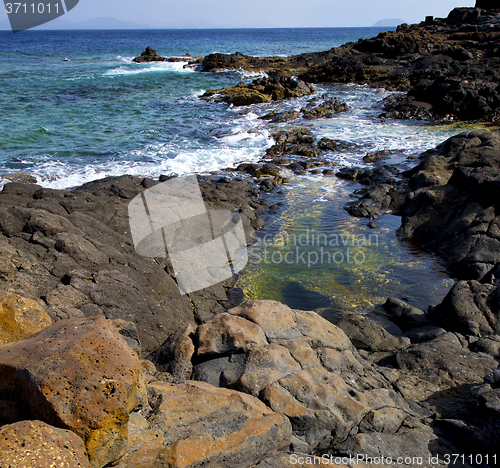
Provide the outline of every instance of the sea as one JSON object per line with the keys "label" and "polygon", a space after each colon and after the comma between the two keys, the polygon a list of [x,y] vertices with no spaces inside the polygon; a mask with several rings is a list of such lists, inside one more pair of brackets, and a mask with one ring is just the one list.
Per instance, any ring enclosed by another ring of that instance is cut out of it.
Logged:
{"label": "sea", "polygon": [[[299,109],[309,102],[310,96],[280,103],[258,104],[242,108],[200,100],[206,90],[248,82],[262,75],[241,70],[204,73],[182,61],[138,64],[131,60],[149,46],[164,56],[204,56],[211,53],[241,53],[253,56],[284,56],[326,50],[344,43],[374,36],[388,28],[298,28],[278,29],[26,31],[15,33],[0,30],[0,184],[7,183],[14,174],[35,178],[39,185],[56,189],[71,188],[99,178],[127,174],[152,177],[214,172],[259,160],[273,143],[272,132],[289,124],[271,125],[260,117],[275,109]],[[388,215],[378,221],[378,245],[362,246],[365,256],[362,265],[352,262],[300,265],[274,261],[266,264],[262,249],[272,248],[286,254],[292,246],[275,241],[277,234],[297,235],[318,231],[356,236],[375,234],[366,227],[367,221],[351,218],[343,208],[358,187],[331,176],[293,176],[274,201],[280,207],[261,235],[274,240],[254,247],[253,260],[242,274],[239,283],[249,298],[282,300],[292,306],[333,312],[341,307],[365,312],[389,295],[396,295],[420,307],[440,301],[452,283],[439,261],[396,236],[399,220]],[[349,110],[332,118],[308,122],[299,120],[293,124],[307,126],[315,136],[342,140],[355,145],[351,151],[327,154],[332,167],[360,165],[366,153],[388,150],[393,164],[408,164],[422,152],[467,128],[466,124],[440,125],[406,121],[386,121],[379,118],[383,101],[391,92],[357,85],[319,85],[315,96],[323,100],[336,96],[348,103]]]}

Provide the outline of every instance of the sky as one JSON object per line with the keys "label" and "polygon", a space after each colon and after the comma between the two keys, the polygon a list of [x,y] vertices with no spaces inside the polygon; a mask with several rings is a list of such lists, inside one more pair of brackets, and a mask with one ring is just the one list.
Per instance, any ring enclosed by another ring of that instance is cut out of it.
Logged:
{"label": "sky", "polygon": [[[390,18],[399,18],[408,23],[416,23],[424,20],[425,16],[445,17],[456,6],[475,6],[475,0],[347,0],[180,0],[80,0],[77,6],[64,16],[64,20],[76,23],[100,17],[113,17],[120,20],[149,25],[177,25],[182,27],[340,27],[371,26],[379,20]],[[8,19],[5,10],[1,8],[0,22]]]}

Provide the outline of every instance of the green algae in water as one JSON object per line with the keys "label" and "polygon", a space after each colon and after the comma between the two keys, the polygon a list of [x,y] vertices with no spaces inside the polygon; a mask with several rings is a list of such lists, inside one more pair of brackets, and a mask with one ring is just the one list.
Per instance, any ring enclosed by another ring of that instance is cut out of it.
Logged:
{"label": "green algae in water", "polygon": [[438,260],[430,255],[420,252],[410,244],[398,238],[395,233],[400,219],[390,215],[379,217],[377,229],[368,228],[366,219],[360,219],[349,216],[343,207],[349,200],[350,190],[346,182],[333,177],[332,178],[296,178],[283,191],[284,210],[263,229],[258,239],[249,249],[249,262],[236,285],[242,288],[249,299],[274,299],[297,309],[322,311],[329,310],[360,313],[368,313],[375,306],[384,302],[388,296],[398,296],[421,308],[439,302],[453,283]]}

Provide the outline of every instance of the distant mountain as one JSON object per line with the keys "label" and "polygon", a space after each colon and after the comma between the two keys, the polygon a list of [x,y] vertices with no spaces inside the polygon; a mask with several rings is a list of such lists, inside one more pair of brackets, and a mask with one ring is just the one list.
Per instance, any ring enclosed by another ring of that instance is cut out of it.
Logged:
{"label": "distant mountain", "polygon": [[[171,23],[152,22],[151,24],[144,24],[121,20],[111,17],[101,17],[79,22],[72,22],[59,18],[32,29],[39,30],[72,30],[95,29],[99,30],[112,29],[202,29],[235,28],[251,28],[256,26],[244,23],[238,24],[218,25],[207,22],[203,20],[189,19],[181,19]],[[0,22],[0,30],[10,30],[10,24],[8,21]],[[272,27],[265,23],[263,27]]]}
{"label": "distant mountain", "polygon": [[383,19],[374,24],[373,27],[394,27],[404,23],[406,22],[402,19],[396,18],[392,19]]}
{"label": "distant mountain", "polygon": [[[103,17],[75,23],[59,18],[32,29],[39,30],[64,30],[87,29],[149,29],[153,27],[143,24],[120,20],[110,17]],[[0,22],[0,30],[11,29],[8,21]]]}

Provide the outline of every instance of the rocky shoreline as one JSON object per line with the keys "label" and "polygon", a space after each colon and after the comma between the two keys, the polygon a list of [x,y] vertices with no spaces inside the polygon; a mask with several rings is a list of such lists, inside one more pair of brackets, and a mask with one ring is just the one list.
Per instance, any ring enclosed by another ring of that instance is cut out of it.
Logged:
{"label": "rocky shoreline", "polygon": [[[134,197],[164,181],[125,176],[102,179],[71,190],[52,190],[30,183],[11,182],[0,193],[0,280],[0,468],[29,466],[145,468],[149,467],[278,468],[300,465],[357,467],[361,466],[432,467],[450,466],[450,456],[458,455],[456,466],[485,468],[498,465],[500,406],[500,138],[497,132],[470,132],[456,136],[420,156],[417,166],[402,174],[383,164],[384,154],[367,154],[364,161],[374,166],[334,170],[323,155],[324,151],[349,149],[345,142],[325,138],[317,141],[305,128],[275,132],[275,143],[258,164],[242,164],[230,173],[198,177],[204,201],[210,208],[240,213],[248,244],[261,227],[268,204],[261,195],[287,181],[287,171],[336,175],[364,186],[346,210],[374,222],[381,213],[392,212],[402,217],[401,235],[442,258],[457,282],[442,303],[425,312],[392,297],[382,305],[391,327],[348,313],[332,324],[313,312],[292,309],[275,301],[241,301],[231,280],[181,297],[169,259],[140,257],[135,251],[129,228],[127,206]],[[240,68],[270,72],[269,77],[253,84],[209,92],[206,96],[241,106],[311,94],[311,82],[355,82],[408,91],[388,101],[385,118],[495,120],[498,107],[498,12],[478,2],[478,8],[455,9],[446,20],[434,19],[326,52],[286,58],[263,58],[215,55],[191,61],[205,71]],[[329,117],[346,109],[338,99],[320,103],[313,99],[299,112],[306,118]],[[291,121],[297,116],[276,111],[264,117],[271,122]],[[149,48],[139,61],[169,60]]]}
{"label": "rocky shoreline", "polygon": [[[90,183],[71,191],[48,190],[34,184],[10,183],[0,193],[2,305],[0,360],[0,452],[4,466],[23,466],[35,458],[40,463],[61,456],[61,466],[173,467],[202,466],[278,467],[293,466],[295,460],[321,460],[325,467],[361,454],[367,457],[409,457],[429,467],[446,466],[446,455],[461,454],[463,467],[492,466],[500,438],[499,418],[500,406],[500,337],[498,323],[500,288],[494,276],[486,275],[487,281],[459,281],[440,305],[426,313],[392,297],[383,306],[394,325],[387,329],[373,321],[353,315],[342,316],[334,325],[313,312],[294,310],[275,301],[251,301],[235,307],[238,299],[229,297],[231,282],[180,297],[167,259],[145,259],[136,254],[130,237],[126,206],[133,197],[161,181],[124,176]],[[497,171],[497,136],[491,133],[471,133],[451,138],[436,150],[424,153],[421,164],[407,174],[409,183],[390,192],[390,200],[404,200],[408,206],[427,190],[443,190],[458,196],[454,181],[472,165],[471,187],[461,190],[472,199],[462,205],[470,221],[471,235],[486,237],[491,230],[479,228],[478,218],[493,227],[497,221],[483,213],[494,208],[476,205],[480,217],[470,215],[481,191],[491,182],[480,170]],[[200,180],[204,199],[210,207],[240,211],[249,241],[262,224],[258,217],[267,207],[259,195],[281,181],[278,176],[258,172],[264,165],[253,172],[253,178],[217,176]],[[425,162],[436,155],[448,162],[448,177],[439,177],[431,171],[445,165]],[[421,205],[428,219],[437,219],[443,198],[434,204]],[[421,226],[419,210],[405,219],[402,226]],[[428,181],[446,183],[415,188],[425,168]],[[470,162],[470,150],[483,165]],[[411,462],[394,463],[390,466],[412,466]],[[481,464],[468,456],[481,454]],[[371,466],[347,462],[343,466]]]}

